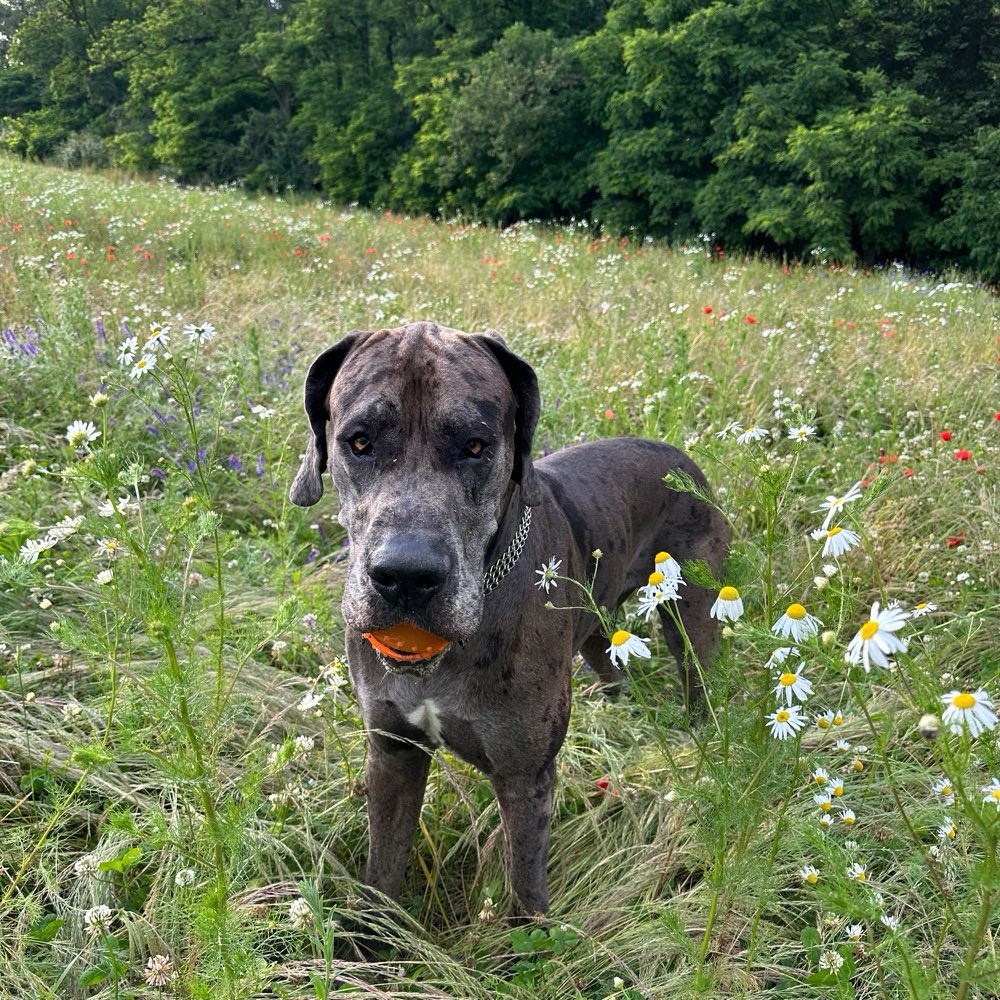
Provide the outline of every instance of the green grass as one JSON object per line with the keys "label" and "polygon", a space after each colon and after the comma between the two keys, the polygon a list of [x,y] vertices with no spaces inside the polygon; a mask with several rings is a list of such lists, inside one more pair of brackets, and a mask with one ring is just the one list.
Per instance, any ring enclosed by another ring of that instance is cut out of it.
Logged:
{"label": "green grass", "polygon": [[[1000,772],[996,731],[920,736],[918,721],[956,688],[998,696],[997,299],[964,278],[717,258],[708,245],[683,248],[595,239],[586,227],[492,229],[53,170],[0,159],[0,643],[0,994],[12,997],[304,997],[343,996],[621,998],[693,996],[980,997],[996,989],[1000,815],[982,791]],[[286,491],[306,438],[300,387],[311,357],[348,330],[430,318],[467,330],[495,327],[538,369],[545,405],[536,443],[539,452],[589,437],[639,433],[684,445],[705,469],[733,526],[735,546],[723,583],[739,588],[747,610],[727,631],[718,663],[705,666],[713,713],[692,731],[678,705],[676,674],[656,636],[651,660],[630,664],[630,695],[609,703],[580,671],[570,733],[561,755],[550,868],[551,922],[516,932],[497,919],[507,904],[498,813],[487,780],[446,753],[437,756],[403,900],[385,932],[397,945],[378,960],[358,961],[351,939],[365,908],[356,876],[364,864],[363,737],[346,680],[338,597],[343,539],[333,497],[305,512],[289,505]],[[771,625],[793,600],[824,622],[801,646],[810,719],[834,709],[842,722],[776,741],[764,723],[775,707]],[[874,601],[938,605],[900,631],[910,645],[889,670],[848,665],[843,655]],[[842,512],[862,543],[836,561],[820,556],[821,503],[863,480],[862,497]],[[138,380],[116,359],[127,330],[143,342],[153,322],[169,326],[169,354]],[[844,780],[828,831],[819,827],[814,768]],[[30,560],[31,545],[69,516],[77,529]],[[170,958],[170,985],[147,985],[143,970],[157,954]],[[92,421],[99,438],[74,448],[65,437],[72,420]],[[721,431],[734,421],[769,431],[748,445]],[[190,344],[183,327],[211,323],[218,336]],[[949,806],[931,788],[946,774],[957,793]],[[817,435],[797,444],[786,433],[806,423]],[[92,926],[99,904],[111,909],[106,927]],[[806,864],[820,870],[816,885],[799,876]],[[866,865],[864,883],[847,875],[853,863]],[[957,835],[938,839],[947,815]]]}

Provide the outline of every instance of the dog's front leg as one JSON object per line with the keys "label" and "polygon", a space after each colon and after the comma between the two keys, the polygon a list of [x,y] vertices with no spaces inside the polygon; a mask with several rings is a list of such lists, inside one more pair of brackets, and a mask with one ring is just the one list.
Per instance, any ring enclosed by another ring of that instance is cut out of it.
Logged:
{"label": "dog's front leg", "polygon": [[537,775],[493,776],[492,781],[502,816],[512,892],[510,918],[517,920],[543,914],[548,910],[547,865],[555,767],[551,760]]}
{"label": "dog's front leg", "polygon": [[365,882],[393,898],[399,896],[421,808],[430,765],[430,752],[426,749],[379,734],[369,734],[365,777],[369,826],[369,854]]}

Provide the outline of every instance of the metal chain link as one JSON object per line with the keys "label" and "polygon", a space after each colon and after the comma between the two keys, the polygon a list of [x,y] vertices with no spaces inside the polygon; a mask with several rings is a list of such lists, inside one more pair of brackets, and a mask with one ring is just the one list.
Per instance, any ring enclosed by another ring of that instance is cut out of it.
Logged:
{"label": "metal chain link", "polygon": [[484,578],[484,594],[488,594],[496,588],[517,562],[526,542],[530,530],[532,511],[531,507],[526,506],[519,525],[508,547],[495,563],[487,571]]}

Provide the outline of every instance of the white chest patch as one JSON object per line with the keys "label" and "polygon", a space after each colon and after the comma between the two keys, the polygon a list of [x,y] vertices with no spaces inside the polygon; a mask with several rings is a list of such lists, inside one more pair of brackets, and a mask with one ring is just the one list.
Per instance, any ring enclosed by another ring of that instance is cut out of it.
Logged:
{"label": "white chest patch", "polygon": [[431,742],[437,744],[441,743],[441,724],[439,708],[432,699],[426,699],[405,715],[407,722],[423,731]]}

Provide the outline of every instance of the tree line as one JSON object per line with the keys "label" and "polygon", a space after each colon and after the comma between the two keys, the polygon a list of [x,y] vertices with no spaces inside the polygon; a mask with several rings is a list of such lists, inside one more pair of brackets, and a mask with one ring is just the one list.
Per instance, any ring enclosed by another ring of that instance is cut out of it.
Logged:
{"label": "tree line", "polygon": [[241,183],[252,189],[319,191],[333,200],[508,223],[521,219],[588,218],[611,231],[686,241],[703,234],[724,247],[870,263],[895,259],[930,268],[956,262],[1000,282],[1000,5],[992,0],[499,0],[483,4],[459,0],[4,0],[0,5],[0,142],[24,157],[170,173],[183,183]]}

